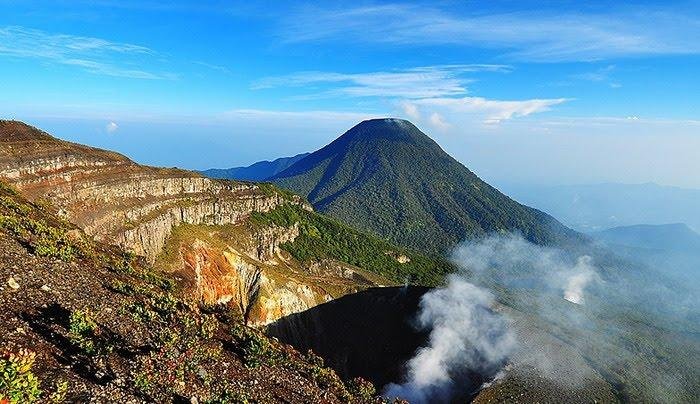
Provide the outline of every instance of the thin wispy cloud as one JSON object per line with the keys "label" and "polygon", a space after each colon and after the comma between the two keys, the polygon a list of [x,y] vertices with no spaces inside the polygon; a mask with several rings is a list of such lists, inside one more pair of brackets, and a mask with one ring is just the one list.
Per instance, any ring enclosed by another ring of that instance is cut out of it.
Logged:
{"label": "thin wispy cloud", "polygon": [[325,97],[369,97],[393,99],[404,115],[410,119],[428,124],[439,130],[446,130],[453,126],[449,123],[456,114],[468,115],[477,121],[489,124],[497,124],[503,121],[546,111],[568,100],[564,98],[513,100],[493,100],[480,97],[468,96],[469,73],[486,71],[491,72],[510,72],[512,67],[505,65],[469,64],[471,65],[446,65],[419,67],[401,70],[360,73],[314,72],[300,72],[284,76],[264,78],[254,83],[253,88],[259,90],[278,87],[298,87],[305,91],[317,91],[316,96]]}
{"label": "thin wispy cloud", "polygon": [[615,65],[607,65],[609,66],[602,67],[593,71],[573,75],[572,77],[578,79],[587,81],[598,82],[609,80],[611,73],[616,69]]}
{"label": "thin wispy cloud", "polygon": [[258,122],[266,121],[269,122],[275,121],[286,122],[293,120],[298,121],[310,121],[310,120],[331,122],[340,121],[358,122],[362,120],[374,118],[384,117],[384,114],[363,113],[342,111],[315,110],[293,111],[275,110],[253,109],[235,109],[222,113],[217,118],[224,121],[236,120],[234,121],[246,120]]}
{"label": "thin wispy cloud", "polygon": [[112,133],[116,132],[119,128],[118,124],[112,121],[110,121],[105,127],[106,132],[111,134]]}
{"label": "thin wispy cloud", "polygon": [[157,53],[147,47],[125,43],[113,42],[98,38],[61,34],[49,33],[44,31],[17,26],[0,28],[0,56],[27,59],[33,59],[43,62],[76,67],[84,71],[96,74],[118,77],[141,79],[174,79],[178,76],[172,73],[153,72],[142,69],[137,62],[146,58],[154,58],[158,57]]}
{"label": "thin wispy cloud", "polygon": [[282,23],[281,35],[286,42],[349,41],[398,45],[456,45],[472,47],[499,49],[507,56],[514,59],[547,62],[595,60],[617,57],[675,54],[700,54],[700,43],[694,39],[700,37],[700,19],[688,16],[675,10],[624,10],[605,14],[573,12],[553,14],[541,12],[526,12],[460,15],[433,7],[404,4],[386,4],[351,8],[304,8],[292,14]]}
{"label": "thin wispy cloud", "polygon": [[430,66],[399,70],[360,73],[316,72],[300,72],[284,76],[264,78],[253,83],[252,89],[262,89],[278,87],[307,87],[315,85],[324,85],[332,87],[323,89],[316,95],[325,96],[382,97],[398,97],[410,99],[459,95],[467,93],[467,84],[471,81],[463,74],[481,71],[498,72],[507,72],[511,70],[510,66],[504,65],[469,64],[471,65],[452,65]]}
{"label": "thin wispy cloud", "polygon": [[[484,124],[497,124],[503,121],[519,117],[525,117],[534,114],[549,111],[553,106],[561,104],[569,100],[565,98],[546,99],[508,100],[495,100],[478,97],[464,97],[460,98],[429,98],[411,101],[416,111],[425,108],[429,108],[433,114],[438,113],[463,116],[470,115],[480,118]],[[441,118],[441,124],[436,126],[444,126],[445,122]]]}
{"label": "thin wispy cloud", "polygon": [[616,65],[609,65],[597,69],[593,71],[575,74],[571,76],[573,79],[578,80],[588,81],[596,83],[604,83],[608,84],[612,88],[619,88],[623,86],[620,83],[614,80],[613,74],[616,69]]}
{"label": "thin wispy cloud", "polygon": [[209,63],[200,61],[195,61],[194,64],[205,67],[212,70],[218,71],[222,73],[230,74],[231,73],[230,69],[224,66]]}

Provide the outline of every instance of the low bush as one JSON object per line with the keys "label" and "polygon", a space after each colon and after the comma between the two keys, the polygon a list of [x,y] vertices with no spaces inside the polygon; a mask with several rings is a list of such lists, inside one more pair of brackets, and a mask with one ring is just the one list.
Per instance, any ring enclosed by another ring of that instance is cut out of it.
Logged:
{"label": "low bush", "polygon": [[86,309],[73,311],[70,317],[70,322],[69,337],[70,341],[84,353],[90,355],[102,354],[111,351],[110,346],[100,339],[100,330],[97,324],[93,318],[92,312],[87,307]]}
{"label": "low bush", "polygon": [[213,397],[205,402],[207,404],[248,404],[254,402],[250,396],[242,386],[226,382],[219,390],[222,390],[215,393]]}
{"label": "low bush", "polygon": [[347,385],[348,390],[353,396],[362,400],[369,400],[376,396],[376,389],[373,383],[361,377],[356,377],[349,381]]}
{"label": "low bush", "polygon": [[68,231],[69,227],[58,218],[54,224],[49,224],[46,220],[32,218],[32,214],[41,208],[34,205],[19,201],[13,196],[0,196],[0,226],[9,232],[17,239],[24,244],[35,254],[39,256],[55,258],[68,261],[78,257],[87,258],[92,256],[92,245],[79,231]]}
{"label": "low bush", "polygon": [[254,368],[263,365],[273,365],[279,361],[282,357],[282,353],[276,350],[265,336],[259,332],[242,324],[234,324],[231,331],[232,336],[239,347],[244,364],[248,367]]}
{"label": "low bush", "polygon": [[25,349],[21,349],[16,352],[6,352],[0,355],[0,403],[22,404],[38,402],[38,401],[50,403],[64,403],[69,386],[67,381],[61,380],[55,381],[53,390],[49,392],[42,391],[40,380],[33,374],[32,369],[36,360],[36,354],[29,350]]}
{"label": "low bush", "polygon": [[35,362],[36,354],[26,349],[22,349],[15,353],[9,353],[5,354],[0,357],[0,402],[21,403],[32,403],[38,401],[42,393],[39,380],[32,372],[32,368]]}
{"label": "low bush", "polygon": [[220,343],[208,338],[202,334],[213,334],[215,328],[208,320],[194,315],[183,310],[172,316],[166,322],[162,317],[148,326],[153,328],[154,340],[152,346],[153,350],[147,355],[138,358],[138,369],[133,376],[133,381],[140,394],[152,401],[162,402],[175,395],[184,394],[184,390],[187,386],[198,384],[209,386],[216,382],[212,376],[205,369],[220,360],[223,350]]}

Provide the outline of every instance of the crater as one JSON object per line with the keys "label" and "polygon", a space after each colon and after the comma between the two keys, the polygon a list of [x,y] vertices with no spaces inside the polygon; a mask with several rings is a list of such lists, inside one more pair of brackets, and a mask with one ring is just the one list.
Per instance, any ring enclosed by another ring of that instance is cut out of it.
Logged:
{"label": "crater", "polygon": [[[299,313],[281,318],[267,327],[267,334],[291,345],[301,352],[306,352],[310,349],[325,360],[326,365],[332,368],[344,379],[360,376],[373,382],[379,390],[388,384],[401,382],[405,373],[406,362],[412,358],[418,349],[428,344],[430,330],[419,331],[413,326],[421,297],[431,288],[421,287],[385,287],[370,289],[342,297]],[[460,392],[450,401],[464,402],[473,399],[480,386],[493,378],[495,371],[487,374],[467,370],[459,375],[460,380],[455,382]]]}

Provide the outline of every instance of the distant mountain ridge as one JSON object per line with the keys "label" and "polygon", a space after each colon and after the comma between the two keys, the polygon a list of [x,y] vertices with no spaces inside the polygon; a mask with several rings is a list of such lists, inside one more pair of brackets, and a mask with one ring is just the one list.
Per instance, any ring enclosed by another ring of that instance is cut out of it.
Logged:
{"label": "distant mountain ridge", "polygon": [[617,227],[590,234],[597,240],[600,241],[616,253],[632,262],[640,262],[665,274],[680,282],[686,287],[700,293],[700,235],[681,222],[676,224],[652,225],[647,224]]}
{"label": "distant mountain ridge", "polygon": [[582,236],[564,226],[547,214],[517,203],[480,179],[463,165],[443,151],[440,146],[407,120],[387,118],[363,121],[326,146],[300,160],[270,179],[274,183],[305,196],[319,210],[362,229],[375,233],[404,246],[432,253],[443,253],[462,240],[497,232],[519,232],[530,241],[540,244],[561,244],[581,240]]}
{"label": "distant mountain ridge", "polygon": [[554,216],[568,226],[583,232],[592,232],[614,227],[636,225],[642,223],[654,225],[673,223],[684,223],[696,231],[700,231],[700,190],[660,185],[652,183],[638,184],[626,184],[606,183],[604,184],[546,186],[530,185],[503,184],[502,188],[509,195],[520,202],[544,211]]}
{"label": "distant mountain ridge", "polygon": [[686,225],[682,223],[673,223],[675,224],[657,225],[649,225],[645,224],[628,226],[617,227],[594,233],[594,237],[607,243],[635,247],[651,249],[659,249],[673,251],[684,251],[700,253],[700,234],[696,233]]}
{"label": "distant mountain ridge", "polygon": [[209,169],[200,172],[207,177],[218,179],[231,179],[247,181],[262,181],[267,179],[284,170],[290,166],[308,155],[310,153],[303,153],[290,157],[284,157],[269,161],[261,161],[245,167],[237,167],[225,169]]}

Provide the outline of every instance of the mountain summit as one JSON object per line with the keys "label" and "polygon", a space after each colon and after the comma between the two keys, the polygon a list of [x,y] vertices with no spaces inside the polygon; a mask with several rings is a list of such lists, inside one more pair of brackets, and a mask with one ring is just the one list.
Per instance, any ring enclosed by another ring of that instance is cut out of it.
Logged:
{"label": "mountain summit", "polygon": [[378,234],[405,246],[433,253],[443,253],[460,241],[494,232],[517,231],[530,241],[541,244],[561,244],[580,236],[543,212],[519,204],[489,185],[441,149],[439,145],[409,121],[399,119],[388,118],[363,121],[326,146],[302,159],[272,178],[273,182],[303,195],[319,210],[362,229]]}

